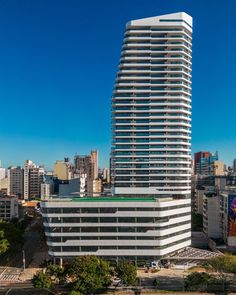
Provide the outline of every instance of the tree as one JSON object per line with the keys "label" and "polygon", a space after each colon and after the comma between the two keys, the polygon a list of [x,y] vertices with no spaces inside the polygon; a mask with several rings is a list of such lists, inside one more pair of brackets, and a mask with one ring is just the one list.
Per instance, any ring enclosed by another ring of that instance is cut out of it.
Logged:
{"label": "tree", "polygon": [[23,231],[24,230],[20,229],[19,224],[17,224],[14,222],[7,222],[3,220],[0,220],[0,231],[3,231],[5,239],[9,242],[9,246],[15,246],[20,243],[23,243]]}
{"label": "tree", "polygon": [[221,283],[223,287],[223,291],[227,285],[227,283],[229,283],[231,279],[228,275],[228,273],[231,273],[236,274],[236,257],[230,254],[224,254],[226,255],[221,255],[207,260],[207,265],[209,269],[217,273],[218,276],[220,280],[218,280],[218,283]]}
{"label": "tree", "polygon": [[4,232],[2,229],[0,232],[0,255],[4,253],[8,250],[10,244],[9,244],[8,240],[4,238]]}
{"label": "tree", "polygon": [[117,276],[121,279],[122,283],[128,286],[135,286],[137,283],[137,271],[136,267],[132,262],[128,261],[122,261],[118,266],[116,272],[117,270]]}
{"label": "tree", "polygon": [[51,264],[53,263],[49,264],[48,264],[46,268],[46,272],[51,278],[51,280],[57,283],[61,282],[63,280],[64,276],[64,268],[59,265],[55,264]]}
{"label": "tree", "polygon": [[95,256],[81,256],[76,258],[68,268],[67,272],[73,280],[72,286],[73,284],[73,290],[81,292],[83,294],[91,294],[98,293],[104,291],[111,283],[111,279],[109,263]]}
{"label": "tree", "polygon": [[46,289],[50,289],[52,285],[52,282],[50,276],[46,273],[45,273],[42,271],[39,272],[33,276],[32,282],[35,288]]}
{"label": "tree", "polygon": [[226,272],[227,273],[232,273],[236,274],[236,256],[234,256],[230,254],[226,254],[224,255],[217,256],[215,257],[210,259],[209,258],[207,262],[211,269],[218,273],[220,276],[224,276]]}
{"label": "tree", "polygon": [[203,291],[207,290],[207,285],[208,287],[209,281],[213,278],[207,273],[203,272],[199,273],[200,272],[193,272],[185,278],[184,282],[185,290],[192,291]]}

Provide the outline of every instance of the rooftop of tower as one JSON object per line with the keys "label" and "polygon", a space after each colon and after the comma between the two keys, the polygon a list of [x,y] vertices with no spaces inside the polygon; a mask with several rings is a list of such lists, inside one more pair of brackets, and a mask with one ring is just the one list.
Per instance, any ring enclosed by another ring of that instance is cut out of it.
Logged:
{"label": "rooftop of tower", "polygon": [[152,26],[161,25],[166,26],[167,24],[170,25],[176,25],[176,23],[181,22],[182,22],[185,24],[186,24],[192,28],[192,17],[186,13],[184,12],[178,12],[176,13],[168,14],[157,16],[145,18],[134,20],[129,21],[126,25],[127,26]]}

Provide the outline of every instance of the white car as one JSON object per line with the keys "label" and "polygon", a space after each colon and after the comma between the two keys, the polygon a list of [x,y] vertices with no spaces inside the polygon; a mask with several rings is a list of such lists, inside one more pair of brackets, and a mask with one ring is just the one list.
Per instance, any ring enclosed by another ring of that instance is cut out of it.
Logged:
{"label": "white car", "polygon": [[115,276],[112,280],[113,284],[117,284],[121,282],[121,279],[116,277]]}

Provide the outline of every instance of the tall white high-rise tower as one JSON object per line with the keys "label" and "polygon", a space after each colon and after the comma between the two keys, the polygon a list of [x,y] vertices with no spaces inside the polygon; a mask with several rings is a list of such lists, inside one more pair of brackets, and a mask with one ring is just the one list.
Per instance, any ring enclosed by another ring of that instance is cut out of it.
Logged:
{"label": "tall white high-rise tower", "polygon": [[127,24],[122,49],[119,67],[114,89],[112,103],[112,112],[113,136],[111,158],[112,181],[114,194],[137,195],[154,195],[158,197],[167,197],[186,198],[190,197],[191,158],[190,154],[191,148],[191,76],[192,18],[184,12],[141,19],[132,21]]}
{"label": "tall white high-rise tower", "polygon": [[115,84],[112,101],[113,129],[113,137],[111,157],[111,164],[113,196],[101,198],[69,198],[61,200],[51,199],[41,203],[45,232],[48,237],[49,255],[61,261],[65,258],[81,255],[95,255],[118,262],[127,259],[135,261],[139,265],[144,265],[148,261],[155,261],[164,257],[168,259],[169,254],[191,245],[191,210],[190,187],[191,167],[190,144],[191,124],[191,50],[192,18],[183,12],[131,21],[127,24],[119,68]]}

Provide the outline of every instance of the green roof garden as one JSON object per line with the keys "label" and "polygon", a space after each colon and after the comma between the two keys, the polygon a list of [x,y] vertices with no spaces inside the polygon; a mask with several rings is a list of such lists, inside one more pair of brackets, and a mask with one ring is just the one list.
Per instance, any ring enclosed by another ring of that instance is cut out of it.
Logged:
{"label": "green roof garden", "polygon": [[66,195],[62,197],[54,197],[56,198],[51,197],[47,199],[41,200],[47,202],[47,201],[52,202],[78,202],[154,202],[159,198],[152,196],[134,197],[126,196],[128,197],[122,196],[117,196],[111,197],[113,196],[103,197],[105,196],[99,197],[91,197],[87,196],[85,197],[81,197],[78,195]]}

